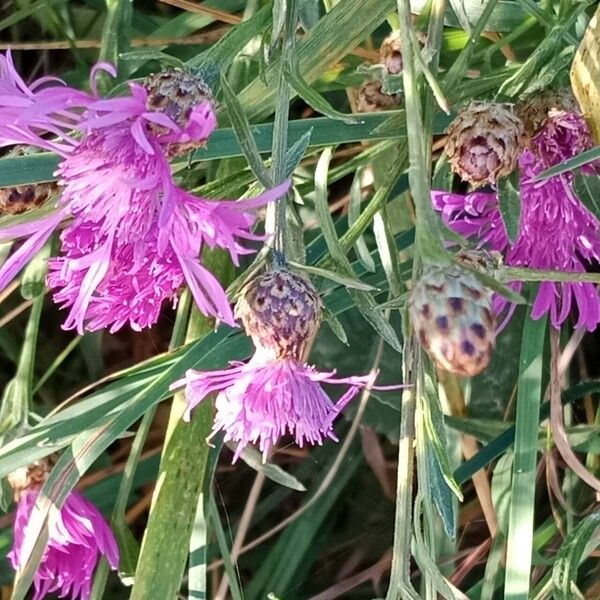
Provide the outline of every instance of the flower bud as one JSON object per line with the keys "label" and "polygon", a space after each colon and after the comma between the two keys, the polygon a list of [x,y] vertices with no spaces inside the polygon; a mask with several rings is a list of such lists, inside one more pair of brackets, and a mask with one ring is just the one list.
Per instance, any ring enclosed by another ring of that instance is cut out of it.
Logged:
{"label": "flower bud", "polygon": [[579,107],[570,89],[559,89],[555,90],[545,90],[526,99],[518,103],[515,107],[515,113],[522,121],[527,138],[532,138],[540,129],[552,110],[564,111],[570,113],[580,113]]}
{"label": "flower bud", "polygon": [[398,107],[401,101],[402,94],[386,94],[381,91],[382,85],[380,81],[373,80],[365,82],[358,91],[357,104],[357,112],[376,112],[380,111],[391,110]]}
{"label": "flower bud", "polygon": [[28,465],[17,469],[11,472],[7,477],[8,482],[13,490],[15,502],[18,502],[22,493],[26,490],[32,487],[42,485],[46,480],[50,472],[58,459],[58,454],[51,454]]}
{"label": "flower bud", "polygon": [[[148,93],[146,105],[148,110],[165,114],[177,125],[183,130],[188,126],[193,109],[206,100],[214,107],[216,103],[211,90],[201,78],[183,70],[170,67],[158,73],[150,75],[144,80],[144,86]],[[182,154],[202,145],[204,140],[181,144],[172,144],[170,149],[173,153]],[[159,133],[163,133],[165,128],[155,124],[151,126]]]}
{"label": "flower bud", "polygon": [[274,269],[263,273],[247,285],[236,307],[236,315],[241,319],[248,334],[253,340],[257,348],[263,348],[274,352],[277,357],[291,357],[301,360],[306,345],[316,333],[320,323],[322,307],[320,297],[308,279],[300,275],[285,269]]}
{"label": "flower bud", "polygon": [[489,363],[495,343],[495,321],[491,305],[491,295],[471,273],[457,267],[446,267],[435,269],[423,275],[414,286],[409,301],[409,313],[414,328],[423,347],[437,367],[464,376],[473,376],[484,370]]}
{"label": "flower bud", "polygon": [[403,64],[401,48],[400,30],[395,30],[383,40],[380,50],[380,63],[385,66],[388,73],[394,75],[402,73]]}
{"label": "flower bud", "polygon": [[506,105],[487,103],[474,103],[462,110],[448,128],[445,150],[453,171],[466,181],[475,186],[495,184],[500,177],[507,175],[513,171],[525,141],[523,124]]}
{"label": "flower bud", "polygon": [[[23,213],[38,207],[44,204],[52,194],[58,190],[58,185],[54,182],[40,182],[42,183],[13,186],[0,188],[0,215],[4,215],[8,214],[13,215]],[[8,157],[15,157],[31,155],[40,152],[31,146],[20,145],[15,147],[5,155]]]}

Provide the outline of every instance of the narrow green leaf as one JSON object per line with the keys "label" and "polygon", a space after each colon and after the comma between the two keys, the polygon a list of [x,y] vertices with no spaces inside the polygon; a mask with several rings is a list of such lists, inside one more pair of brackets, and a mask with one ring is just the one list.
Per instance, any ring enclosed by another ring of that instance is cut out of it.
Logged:
{"label": "narrow green leaf", "polygon": [[294,91],[312,108],[316,111],[332,119],[341,121],[350,125],[363,123],[363,120],[357,117],[353,117],[340,112],[334,109],[328,101],[312,88],[307,83],[302,77],[296,66],[293,62],[284,66],[284,75],[287,81]]}
{"label": "narrow green leaf", "polygon": [[30,4],[28,3],[21,8],[16,10],[12,10],[10,15],[0,21],[0,31],[10,27],[29,17],[42,9],[46,9],[55,4],[61,3],[65,0],[38,0]]}
{"label": "narrow green leaf", "polygon": [[574,173],[573,183],[575,194],[590,212],[598,218],[600,218],[600,177],[597,175],[586,175],[579,171]]}
{"label": "narrow green leaf", "polygon": [[423,402],[423,410],[428,441],[438,464],[442,475],[449,489],[455,494],[458,499],[462,501],[463,497],[460,489],[453,476],[450,459],[448,453],[447,441],[445,427],[444,418],[438,394],[430,374],[424,374],[424,391],[426,401]]}
{"label": "narrow green leaf", "polygon": [[323,318],[334,334],[340,341],[346,345],[348,345],[348,338],[344,328],[342,324],[335,314],[327,307],[325,305],[323,312]]}
{"label": "narrow green leaf", "polygon": [[[240,457],[246,464],[257,472],[262,472],[268,478],[282,486],[298,491],[306,491],[305,486],[292,475],[288,473],[277,465],[267,462],[263,462],[261,454],[253,446],[246,446],[241,453]],[[227,445],[234,450],[236,445],[232,443]]]}
{"label": "narrow green leaf", "polygon": [[[333,220],[329,211],[327,183],[327,175],[332,152],[328,147],[322,154],[315,171],[315,202],[317,215],[327,245],[331,255],[331,259],[335,269],[345,277],[354,278],[355,275],[337,236]],[[378,309],[376,302],[367,292],[348,288],[348,293],[361,313],[379,335],[398,352],[402,352],[402,346],[394,330]]]}
{"label": "narrow green leaf", "polygon": [[586,165],[596,160],[600,159],[600,146],[597,146],[585,151],[570,159],[562,162],[544,171],[533,178],[534,183],[535,182],[543,181],[554,176],[560,175]]}
{"label": "narrow green leaf", "polygon": [[121,62],[137,62],[141,63],[149,61],[157,61],[162,65],[166,65],[182,69],[186,67],[185,63],[178,58],[170,54],[154,49],[139,49],[120,53],[119,56]]}
{"label": "narrow green leaf", "polygon": [[430,477],[430,488],[427,493],[432,497],[437,510],[441,518],[445,533],[452,540],[456,539],[457,525],[456,502],[456,497],[448,485],[445,478],[440,465],[430,444],[428,444],[426,452],[428,464],[428,473]]}
{"label": "narrow green leaf", "polygon": [[[217,42],[211,45],[209,49],[190,60],[187,64],[188,68],[195,69],[202,67],[204,65],[213,65],[217,67],[222,71],[231,65],[232,58],[242,51],[247,44],[254,38],[261,35],[271,21],[272,11],[270,6],[266,5],[259,10],[249,19],[240,23],[233,28]],[[177,30],[167,35],[182,35]]]}
{"label": "narrow green leaf", "polygon": [[[208,597],[207,590],[207,575],[209,527],[210,518],[206,513],[205,500],[206,498],[204,493],[200,493],[197,503],[189,544],[189,562],[187,574],[188,600],[206,599]],[[219,536],[220,523],[213,518],[212,521],[213,528],[217,531],[218,542],[221,546],[221,539]]]}
{"label": "narrow green leaf", "polygon": [[[295,45],[299,71],[306,82],[310,85],[329,68],[336,64],[381,24],[387,15],[394,7],[395,0],[345,0],[335,6],[315,24],[313,28]],[[275,104],[277,87],[275,82],[280,70],[280,57],[268,64],[264,73],[268,85],[257,79],[250,83],[240,94],[240,100],[250,120],[265,117],[273,111]]]}
{"label": "narrow green leaf", "polygon": [[[351,230],[357,221],[360,215],[360,207],[362,202],[361,181],[361,170],[357,170],[354,177],[350,190],[350,199],[348,207],[348,225]],[[375,272],[375,266],[374,261],[367,247],[364,236],[360,235],[354,245],[355,252],[359,260],[367,272]]]}
{"label": "narrow green leaf", "polygon": [[[227,575],[232,600],[243,600],[244,596],[240,587],[239,575],[236,568],[233,563],[218,509],[213,494],[210,494],[208,505],[208,513],[210,517],[210,521],[215,532],[219,548],[225,571]],[[206,596],[190,595],[188,599],[204,597]]]}
{"label": "narrow green leaf", "polygon": [[501,179],[498,183],[498,196],[500,213],[508,236],[511,242],[514,243],[519,233],[520,223],[521,202],[519,188],[519,179],[518,175],[515,171],[514,173]]}
{"label": "narrow green leaf", "polygon": [[271,177],[263,163],[256,141],[250,130],[250,125],[246,117],[242,107],[236,95],[223,74],[221,77],[221,85],[228,111],[228,115],[240,147],[250,167],[258,179],[266,189],[273,187],[273,183]]}
{"label": "narrow green leaf", "polygon": [[[118,78],[123,76],[119,68],[120,54],[128,50],[131,26],[132,10],[132,0],[106,0],[106,5],[107,11],[102,34],[102,42],[99,57],[99,61],[105,61],[115,66]],[[108,91],[114,84],[114,80],[109,76],[105,74],[99,75],[101,89]]]}
{"label": "narrow green leaf", "polygon": [[290,265],[295,268],[306,272],[312,275],[328,279],[348,288],[366,291],[370,291],[377,290],[373,286],[363,282],[357,276],[348,277],[330,270],[303,264],[297,263],[290,261]]}
{"label": "narrow green leaf", "polygon": [[296,141],[295,141],[287,151],[285,159],[285,169],[284,178],[289,178],[295,171],[306,152],[309,147],[313,129],[306,132]]}
{"label": "narrow green leaf", "polygon": [[[544,339],[547,325],[545,317],[535,321],[529,317],[525,320],[520,357],[519,383],[517,399],[514,456],[511,496],[512,500],[509,513],[505,583],[505,595],[513,600],[528,600],[530,589],[531,563],[534,521],[534,503],[536,483],[537,443],[537,431],[541,401]],[[532,300],[537,291],[532,288]]]}
{"label": "narrow green leaf", "polygon": [[600,527],[600,512],[596,511],[586,516],[569,534],[557,554],[552,572],[553,596],[556,600],[572,600],[574,596],[571,586],[576,583],[577,574],[580,564],[590,551],[589,545],[594,535]]}

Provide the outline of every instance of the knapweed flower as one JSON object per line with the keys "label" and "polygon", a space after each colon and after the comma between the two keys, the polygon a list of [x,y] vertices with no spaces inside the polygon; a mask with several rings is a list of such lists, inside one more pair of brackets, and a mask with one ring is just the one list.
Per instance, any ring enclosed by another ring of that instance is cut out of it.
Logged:
{"label": "knapweed flower", "polygon": [[453,171],[460,176],[462,180],[477,186],[496,183],[499,178],[513,171],[524,142],[524,131],[522,123],[506,105],[480,102],[472,104],[461,111],[448,128],[445,150]]}
{"label": "knapweed flower", "polygon": [[[77,492],[73,490],[68,496],[62,507],[50,524],[48,543],[34,577],[34,600],[40,600],[50,594],[57,594],[62,598],[87,600],[90,595],[94,572],[101,554],[105,556],[111,568],[117,570],[119,563],[119,550],[113,534],[105,520],[96,507]],[[43,482],[48,475],[48,465],[41,461],[33,465],[16,471],[9,476],[9,481],[13,487],[17,507],[14,525],[13,546],[8,558],[14,569],[18,570],[24,567],[24,558],[23,553],[29,533],[29,520]]]}
{"label": "knapweed flower", "polygon": [[[433,202],[450,228],[467,237],[475,237],[480,245],[503,253],[505,265],[583,273],[591,260],[600,260],[600,222],[580,201],[573,188],[573,175],[569,172],[538,182],[532,181],[536,176],[548,168],[572,157],[594,146],[588,128],[581,114],[560,111],[551,111],[541,130],[519,157],[521,209],[519,234],[512,244],[506,232],[495,193],[474,192],[465,196],[437,191],[432,193]],[[595,284],[583,282],[560,282],[544,281],[540,285],[532,310],[532,318],[537,319],[548,313],[552,324],[557,329],[565,321],[575,302],[579,312],[576,327],[594,330],[600,321],[600,300]],[[501,311],[508,304],[504,298],[496,296],[493,303],[497,312]],[[584,168],[588,173],[595,171],[594,165]],[[512,287],[521,290],[521,283],[515,282]]]}
{"label": "knapweed flower", "polygon": [[[0,228],[0,241],[27,238],[0,268],[0,289],[4,287],[40,248],[63,220],[70,219],[61,236],[61,253],[49,262],[48,284],[54,291],[54,300],[69,311],[63,328],[92,331],[107,327],[112,333],[127,323],[136,330],[155,324],[164,301],[177,302],[179,288],[186,282],[201,311],[233,326],[235,322],[229,301],[220,283],[201,263],[200,257],[205,247],[226,249],[236,265],[240,255],[251,252],[243,242],[258,239],[252,232],[255,209],[285,194],[289,181],[255,198],[239,201],[213,201],[187,193],[174,183],[167,156],[205,143],[217,124],[211,99],[200,81],[194,90],[191,74],[171,70],[166,77],[151,76],[146,85],[131,83],[129,96],[103,99],[74,90],[55,80],[43,82],[62,90],[51,107],[39,106],[33,94],[17,76],[8,58],[4,57],[7,97],[0,96],[0,107],[11,107],[11,120],[6,133],[2,128],[5,116],[0,114],[0,144],[24,141],[55,152],[63,158],[57,172],[62,190],[55,211],[36,220]],[[58,138],[50,141],[45,137],[49,132]],[[23,105],[21,113],[13,107]]]}
{"label": "knapweed flower", "polygon": [[[212,436],[223,430],[225,440],[236,444],[234,462],[248,443],[257,443],[265,459],[284,434],[291,434],[300,448],[306,443],[321,445],[325,438],[336,439],[333,429],[333,421],[360,389],[368,385],[369,376],[335,377],[335,372],[320,372],[304,362],[303,357],[309,342],[317,332],[320,323],[322,307],[320,299],[312,285],[307,279],[286,269],[277,269],[266,272],[251,282],[245,289],[237,305],[236,310],[255,346],[254,356],[246,363],[232,362],[227,369],[209,372],[188,371],[184,379],[172,385],[173,390],[184,385],[188,407],[184,419],[189,420],[193,409],[211,393],[218,392],[216,400],[216,414]],[[321,387],[323,383],[350,386],[335,404]]]}
{"label": "knapweed flower", "polygon": [[483,287],[474,275],[463,269],[456,267],[439,267],[427,272],[416,282],[409,299],[409,311],[412,323],[422,346],[439,368],[464,376],[473,376],[484,370],[490,361],[495,343],[495,321],[491,303],[491,293]]}

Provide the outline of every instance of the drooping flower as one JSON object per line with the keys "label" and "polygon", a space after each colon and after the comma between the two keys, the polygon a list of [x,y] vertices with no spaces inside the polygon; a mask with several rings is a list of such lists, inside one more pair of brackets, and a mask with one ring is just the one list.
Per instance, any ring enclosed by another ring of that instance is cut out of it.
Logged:
{"label": "drooping flower", "polygon": [[[335,372],[320,372],[302,360],[308,343],[318,330],[322,308],[320,298],[308,280],[283,268],[265,272],[248,285],[238,303],[236,310],[255,346],[254,356],[246,363],[232,362],[227,369],[209,372],[188,371],[184,379],[172,385],[173,390],[184,385],[188,407],[184,419],[189,420],[193,409],[211,393],[218,392],[213,435],[223,430],[226,440],[236,443],[234,462],[247,444],[258,444],[264,459],[285,434],[291,434],[300,448],[306,443],[321,445],[325,438],[337,439],[332,428],[334,420],[360,389],[369,384],[370,376],[335,377]],[[335,404],[320,386],[324,384],[349,385],[348,389]]]}
{"label": "drooping flower", "polygon": [[[58,153],[63,157],[58,173],[63,191],[54,212],[35,221],[0,228],[0,241],[28,238],[0,269],[0,290],[43,245],[62,220],[72,218],[61,236],[62,245],[59,256],[50,260],[48,283],[55,293],[54,300],[70,310],[63,327],[93,331],[107,326],[113,332],[127,323],[136,330],[155,323],[164,301],[177,302],[177,291],[187,282],[202,313],[233,325],[234,319],[226,294],[217,280],[200,262],[203,248],[224,247],[237,265],[239,255],[253,251],[244,246],[244,241],[258,238],[251,232],[256,208],[283,195],[289,186],[287,182],[255,198],[239,202],[210,200],[196,197],[179,188],[173,180],[167,156],[205,143],[216,126],[216,116],[210,99],[201,81],[194,92],[192,75],[181,72],[170,72],[168,77],[151,76],[146,86],[132,83],[129,96],[101,100],[60,84],[62,105],[57,101],[50,110],[44,107],[38,109],[46,118],[39,126],[31,127],[31,112],[38,108],[34,98],[29,100],[23,111],[12,115],[15,122],[7,142],[23,140]],[[75,104],[78,108],[66,127],[61,128],[55,125]],[[8,100],[0,97],[0,106],[17,104],[9,94]],[[48,142],[43,135],[49,132],[59,136],[59,141]],[[0,144],[5,135],[0,128]]]}
{"label": "drooping flower", "polygon": [[473,376],[484,370],[490,361],[495,343],[495,321],[491,304],[491,293],[482,286],[473,274],[457,267],[434,268],[423,274],[412,289],[409,302],[410,317],[421,344],[439,368],[464,376]]}
{"label": "drooping flower", "polygon": [[510,173],[515,167],[524,142],[524,132],[522,123],[506,105],[492,103],[474,103],[461,111],[448,128],[445,150],[453,171],[460,176],[462,180],[477,186],[496,183],[499,178]]}
{"label": "drooping flower", "polygon": [[[434,207],[439,210],[448,225],[462,235],[477,237],[478,244],[503,253],[505,265],[583,273],[590,261],[600,259],[600,222],[581,202],[573,189],[573,175],[569,172],[538,182],[532,181],[536,176],[548,168],[572,157],[593,146],[588,127],[580,114],[561,111],[551,111],[544,125],[519,158],[521,209],[519,233],[513,244],[506,233],[496,193],[475,192],[465,196],[437,191],[432,193]],[[600,300],[595,284],[583,282],[558,282],[546,281],[541,283],[533,306],[532,317],[536,319],[548,313],[552,324],[557,329],[569,316],[573,304],[577,305],[579,314],[576,327],[592,330],[600,323]],[[496,295],[494,302],[495,310],[500,311],[506,307],[508,301]],[[512,286],[518,290],[522,285],[516,281]],[[596,167],[588,166],[585,171],[590,172]]]}
{"label": "drooping flower", "polygon": [[[79,493],[73,490],[68,496],[62,507],[50,524],[48,543],[34,577],[34,600],[40,600],[50,594],[57,594],[62,598],[87,600],[90,595],[94,572],[100,556],[104,555],[113,571],[119,566],[119,552],[115,538],[107,523],[96,507]],[[26,468],[20,469],[9,476],[9,481],[13,487],[17,504],[14,526],[13,545],[8,557],[13,569],[18,570],[24,567],[24,549],[27,545],[30,528],[29,521],[43,482],[48,475],[49,465],[41,461]]]}

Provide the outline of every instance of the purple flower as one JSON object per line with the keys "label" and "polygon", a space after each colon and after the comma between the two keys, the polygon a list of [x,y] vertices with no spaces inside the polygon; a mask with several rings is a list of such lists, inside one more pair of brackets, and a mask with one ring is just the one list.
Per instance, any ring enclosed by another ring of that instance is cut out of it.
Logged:
{"label": "purple flower", "polygon": [[[184,418],[189,421],[193,409],[210,394],[218,392],[216,400],[216,414],[212,436],[221,431],[225,432],[225,441],[231,441],[237,444],[233,461],[237,460],[245,446],[250,443],[257,444],[265,460],[271,450],[285,434],[293,435],[299,448],[306,443],[321,445],[325,438],[337,439],[333,430],[333,421],[356,394],[369,383],[370,375],[335,378],[335,371],[319,372],[313,367],[290,357],[276,357],[274,353],[262,348],[257,350],[248,363],[232,362],[227,369],[209,372],[187,371],[185,379],[172,384],[173,389],[185,384],[185,392],[188,405]],[[335,404],[320,386],[324,383],[351,386]]]}
{"label": "purple flower", "polygon": [[[252,251],[244,246],[244,241],[260,239],[250,232],[255,219],[254,209],[282,196],[289,187],[289,181],[255,198],[239,202],[210,200],[196,197],[179,188],[173,180],[167,156],[174,147],[203,144],[216,126],[216,117],[210,101],[204,100],[187,112],[185,121],[176,123],[164,112],[149,110],[148,91],[142,85],[130,84],[130,96],[100,100],[59,83],[51,110],[17,76],[8,54],[1,64],[0,89],[6,88],[6,94],[0,97],[0,108],[11,108],[8,134],[1,127],[4,118],[0,116],[0,145],[24,141],[59,153],[63,159],[57,171],[63,191],[54,213],[29,222],[0,228],[0,241],[28,238],[0,268],[0,289],[4,288],[40,248],[64,219],[71,219],[62,233],[60,255],[49,261],[48,285],[53,289],[55,302],[70,310],[63,328],[92,331],[108,327],[112,333],[128,322],[135,331],[155,323],[165,300],[176,304],[178,290],[187,282],[201,311],[231,325],[235,324],[228,298],[220,283],[199,261],[203,249],[219,247],[228,251],[236,265],[240,255]],[[59,136],[59,140],[49,142],[42,136],[49,132]],[[34,113],[44,117],[35,122]]]}
{"label": "purple flower", "polygon": [[[48,594],[56,593],[62,598],[87,600],[90,594],[94,571],[102,553],[113,570],[117,569],[119,562],[119,551],[114,537],[107,523],[96,507],[74,490],[69,495],[50,527],[48,543],[34,578],[35,595],[33,600],[40,600]],[[40,490],[40,486],[35,486],[21,491],[14,524],[14,537],[13,546],[8,558],[15,570],[23,568],[23,547],[28,534],[30,516]]]}
{"label": "purple flower", "polygon": [[[479,246],[484,246],[503,253],[506,265],[569,272],[585,272],[590,261],[600,259],[600,222],[577,198],[572,185],[573,175],[569,172],[538,182],[533,182],[534,178],[549,167],[569,159],[594,145],[582,115],[552,110],[548,119],[519,159],[521,207],[520,229],[516,241],[511,243],[506,233],[499,207],[496,193],[474,192],[465,196],[437,191],[432,192],[433,206],[441,212],[444,220],[452,229],[467,237],[476,236]],[[541,283],[532,310],[532,318],[537,319],[548,313],[552,324],[557,329],[567,319],[574,302],[578,308],[577,328],[584,327],[591,331],[600,323],[600,300],[595,284],[580,282],[556,282],[546,281]],[[494,304],[498,312],[507,306],[506,299],[496,296]],[[511,286],[520,290],[521,283],[516,281]],[[593,171],[594,167],[587,166],[587,172]]]}

